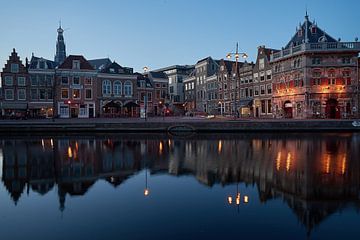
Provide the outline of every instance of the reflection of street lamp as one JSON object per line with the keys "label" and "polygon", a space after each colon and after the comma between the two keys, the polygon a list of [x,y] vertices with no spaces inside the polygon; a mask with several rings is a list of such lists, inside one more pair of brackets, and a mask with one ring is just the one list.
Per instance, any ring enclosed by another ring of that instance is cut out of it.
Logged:
{"label": "reflection of street lamp", "polygon": [[[238,183],[237,182],[236,194],[234,198],[232,195],[229,195],[227,198],[227,200],[228,204],[231,205],[235,204],[237,207],[238,212],[239,210],[239,206],[241,203],[241,196],[238,185],[240,184]],[[249,197],[248,195],[244,195],[243,199],[243,203],[245,204],[249,203]],[[234,199],[235,197],[235,201],[233,201]]]}
{"label": "reflection of street lamp", "polygon": [[[240,82],[238,80],[239,77],[238,72],[238,61],[241,55],[242,58],[246,59],[248,56],[247,54],[243,52],[239,52],[238,49],[238,43],[236,43],[236,51],[235,53],[231,52],[226,55],[227,60],[228,59],[231,59],[233,56],[235,59],[235,94],[235,99],[234,103],[235,111],[235,117],[237,117],[237,94],[238,84],[236,83]],[[239,84],[240,86],[240,83]]]}
{"label": "reflection of street lamp", "polygon": [[147,168],[145,168],[145,183],[144,196],[148,196],[150,193],[148,186],[147,179]]}
{"label": "reflection of street lamp", "polygon": [[222,117],[223,113],[222,103],[220,100],[218,103],[220,106],[220,114]]}

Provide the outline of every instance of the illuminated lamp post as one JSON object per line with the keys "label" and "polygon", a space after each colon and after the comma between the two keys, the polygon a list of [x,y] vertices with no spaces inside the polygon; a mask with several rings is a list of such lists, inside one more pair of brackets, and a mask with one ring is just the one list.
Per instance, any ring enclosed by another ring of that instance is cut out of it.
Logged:
{"label": "illuminated lamp post", "polygon": [[228,59],[235,58],[235,82],[236,80],[235,89],[235,100],[234,104],[235,110],[235,117],[237,117],[237,98],[238,88],[237,84],[238,82],[240,87],[239,75],[238,72],[238,61],[241,55],[242,58],[246,59],[248,56],[247,54],[243,52],[239,52],[238,47],[238,43],[236,43],[236,52],[231,52],[226,55],[227,60]]}

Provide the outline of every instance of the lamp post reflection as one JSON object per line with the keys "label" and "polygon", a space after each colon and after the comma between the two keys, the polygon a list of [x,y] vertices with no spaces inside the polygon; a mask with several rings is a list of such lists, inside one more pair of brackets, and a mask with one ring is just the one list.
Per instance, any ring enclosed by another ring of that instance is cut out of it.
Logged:
{"label": "lamp post reflection", "polygon": [[[239,209],[241,202],[241,194],[239,190],[239,183],[237,183],[236,192],[235,196],[230,195],[227,197],[227,201],[230,206],[235,205],[237,206],[237,210],[239,213]],[[244,195],[243,198],[243,204],[248,204],[249,202],[249,197],[248,195]]]}

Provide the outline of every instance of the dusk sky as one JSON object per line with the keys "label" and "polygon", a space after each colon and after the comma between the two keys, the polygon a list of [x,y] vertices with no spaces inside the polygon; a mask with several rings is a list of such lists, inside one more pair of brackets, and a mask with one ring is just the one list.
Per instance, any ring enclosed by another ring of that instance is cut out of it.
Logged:
{"label": "dusk sky", "polygon": [[224,58],[227,52],[235,50],[236,42],[239,42],[240,50],[248,53],[250,61],[255,61],[257,46],[262,45],[272,48],[280,48],[285,46],[295,31],[296,26],[303,22],[306,6],[311,20],[315,19],[319,26],[336,39],[340,38],[344,41],[354,41],[355,37],[360,37],[360,1],[353,0],[295,1],[282,0],[276,1],[196,0],[88,0],[84,1],[66,0],[13,0],[9,1],[1,0],[0,17],[1,38],[0,43],[0,63],[2,68],[12,49],[15,48],[23,61],[27,57],[31,57],[32,52],[37,56],[53,60],[54,56],[58,25],[60,18],[65,31],[64,35],[66,44],[67,55],[74,54],[82,54],[88,59],[108,57],[124,66],[133,67],[135,71],[142,71],[142,66],[148,66],[151,70],[175,64],[194,64],[199,59],[210,56],[216,59]]}

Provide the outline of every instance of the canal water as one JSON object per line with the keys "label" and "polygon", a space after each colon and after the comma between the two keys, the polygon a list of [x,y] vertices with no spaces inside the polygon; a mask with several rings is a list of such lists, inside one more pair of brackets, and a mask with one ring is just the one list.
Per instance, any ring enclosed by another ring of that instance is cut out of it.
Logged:
{"label": "canal water", "polygon": [[360,236],[360,135],[355,133],[320,134],[316,133],[294,133],[290,134],[215,134],[184,136],[156,135],[126,135],[31,137],[0,137],[0,239],[293,239],[352,239]]}

